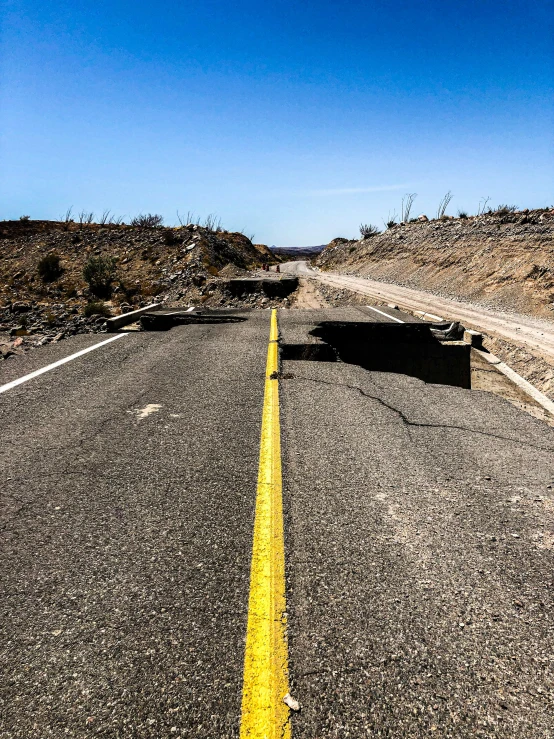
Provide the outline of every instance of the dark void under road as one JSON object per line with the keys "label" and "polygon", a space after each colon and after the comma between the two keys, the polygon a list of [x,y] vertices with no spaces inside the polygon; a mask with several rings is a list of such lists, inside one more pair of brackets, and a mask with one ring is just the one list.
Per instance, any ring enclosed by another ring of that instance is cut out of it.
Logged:
{"label": "dark void under road", "polygon": [[[181,325],[165,332],[131,334],[0,395],[2,482],[1,737],[33,739],[97,736],[130,739],[202,736],[216,739],[239,736],[244,648],[269,311],[243,313],[241,322]],[[493,395],[425,381],[402,373],[369,370],[330,351],[283,361],[280,381],[291,691],[303,707],[293,718],[293,737],[548,737],[554,733],[553,711],[554,431]],[[280,311],[281,345],[325,344],[317,327],[371,320],[367,310]],[[78,337],[4,363],[0,385],[98,341],[99,337]]]}

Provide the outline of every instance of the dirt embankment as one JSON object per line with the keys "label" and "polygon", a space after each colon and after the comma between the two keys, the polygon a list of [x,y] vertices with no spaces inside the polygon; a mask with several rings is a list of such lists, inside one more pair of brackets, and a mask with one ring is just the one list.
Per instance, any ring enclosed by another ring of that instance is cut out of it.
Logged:
{"label": "dirt embankment", "polygon": [[448,218],[430,221],[424,220],[397,225],[380,234],[356,241],[336,239],[330,243],[314,262],[323,269],[336,270],[432,292],[436,294],[539,317],[554,319],[554,209],[501,213],[497,212],[468,218]]}
{"label": "dirt embankment", "polygon": [[[0,359],[34,346],[75,334],[100,330],[107,316],[129,311],[154,301],[194,304],[205,302],[229,272],[240,272],[278,261],[266,246],[253,244],[244,234],[210,230],[194,224],[177,228],[144,228],[122,225],[81,224],[43,221],[0,222]],[[90,257],[114,257],[115,275],[107,295],[96,296],[83,277],[83,270]],[[42,279],[38,267],[41,259],[52,253],[60,258],[60,273],[53,279]],[[95,314],[95,306],[105,314]]]}

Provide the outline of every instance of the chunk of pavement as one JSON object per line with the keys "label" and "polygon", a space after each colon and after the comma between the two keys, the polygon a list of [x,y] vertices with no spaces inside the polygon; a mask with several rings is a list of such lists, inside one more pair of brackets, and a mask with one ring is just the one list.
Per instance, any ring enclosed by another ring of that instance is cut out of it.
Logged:
{"label": "chunk of pavement", "polygon": [[300,711],[300,705],[298,701],[288,693],[283,697],[283,702],[292,710],[296,712]]}

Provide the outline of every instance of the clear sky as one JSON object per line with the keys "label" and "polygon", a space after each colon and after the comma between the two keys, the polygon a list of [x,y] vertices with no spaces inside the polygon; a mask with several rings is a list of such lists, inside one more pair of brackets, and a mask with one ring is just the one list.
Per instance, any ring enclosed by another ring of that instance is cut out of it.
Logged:
{"label": "clear sky", "polygon": [[360,221],[382,225],[406,192],[418,192],[413,213],[434,214],[441,196],[449,189],[454,195],[448,214],[460,209],[475,212],[482,197],[522,207],[540,207],[554,203],[554,0],[448,0],[346,1],[205,0],[201,2],[54,0],[4,0],[1,35],[0,143],[1,147],[0,218],[57,218],[69,207],[99,212],[106,208],[126,217],[145,211],[163,214],[168,224],[176,222],[176,212],[217,213],[226,228],[254,233],[258,242],[281,245],[322,244],[337,236],[355,236]]}

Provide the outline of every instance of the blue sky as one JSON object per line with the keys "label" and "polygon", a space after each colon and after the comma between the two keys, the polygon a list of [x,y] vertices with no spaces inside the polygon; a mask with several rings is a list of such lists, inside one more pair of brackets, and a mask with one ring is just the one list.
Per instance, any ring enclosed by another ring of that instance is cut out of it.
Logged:
{"label": "blue sky", "polygon": [[0,143],[1,147],[0,218],[57,218],[69,207],[99,212],[106,208],[127,217],[144,211],[162,213],[168,223],[176,222],[176,212],[217,213],[227,228],[256,234],[256,241],[284,246],[325,243],[335,236],[355,236],[360,221],[382,225],[407,191],[418,193],[413,211],[431,216],[447,189],[455,195],[447,212],[476,211],[480,199],[538,208],[554,202],[554,1],[424,1],[370,2],[282,1],[126,2],[5,0],[1,32]]}

